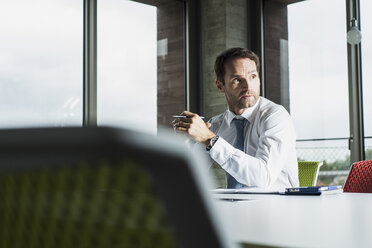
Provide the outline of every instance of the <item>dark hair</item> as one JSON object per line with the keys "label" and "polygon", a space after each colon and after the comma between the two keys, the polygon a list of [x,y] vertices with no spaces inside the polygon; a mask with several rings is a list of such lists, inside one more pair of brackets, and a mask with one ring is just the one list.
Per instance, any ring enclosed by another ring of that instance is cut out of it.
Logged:
{"label": "dark hair", "polygon": [[237,48],[231,48],[227,50],[226,50],[219,55],[217,57],[214,65],[214,69],[216,74],[217,80],[221,81],[224,85],[225,66],[225,63],[228,59],[233,58],[247,58],[254,61],[256,65],[257,71],[258,72],[259,72],[260,64],[259,58],[255,53],[250,50],[243,48],[235,47]]}

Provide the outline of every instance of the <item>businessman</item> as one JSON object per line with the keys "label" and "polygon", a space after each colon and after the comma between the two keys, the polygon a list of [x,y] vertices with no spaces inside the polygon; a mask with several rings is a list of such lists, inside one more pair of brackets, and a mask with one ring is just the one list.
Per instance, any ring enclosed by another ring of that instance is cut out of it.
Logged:
{"label": "businessman", "polygon": [[294,187],[299,185],[298,176],[298,167],[295,146],[295,133],[291,117],[283,107],[265,98],[260,96],[260,87],[259,70],[260,64],[258,56],[250,50],[242,48],[231,48],[221,53],[216,59],[214,67],[216,75],[215,83],[219,92],[225,95],[228,108],[225,112],[212,118],[206,124],[197,114],[186,111],[182,113],[185,117],[177,118],[173,121],[173,125],[176,130],[187,135],[197,142],[197,146],[204,150],[212,165],[214,160],[226,171],[227,188],[239,188],[247,186],[253,186],[268,189],[282,189],[288,187]]}

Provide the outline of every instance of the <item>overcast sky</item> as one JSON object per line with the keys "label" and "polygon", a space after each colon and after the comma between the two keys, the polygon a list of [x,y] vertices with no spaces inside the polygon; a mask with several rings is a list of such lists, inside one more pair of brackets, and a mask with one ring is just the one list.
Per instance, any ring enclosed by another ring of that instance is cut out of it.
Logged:
{"label": "overcast sky", "polygon": [[[46,126],[82,125],[82,82],[83,28],[83,1],[71,0],[0,0],[0,87],[0,127]],[[99,124],[127,127],[152,133],[156,133],[157,121],[157,80],[157,70],[156,7],[125,0],[98,0],[98,120]]]}
{"label": "overcast sky", "polygon": [[[347,54],[346,35],[346,9],[344,0],[310,0],[290,5],[288,6],[289,58],[291,113],[295,123],[298,139],[349,137],[348,90]],[[361,0],[362,12],[363,52],[363,61],[364,93],[369,96],[372,92],[372,76],[370,68],[372,64],[371,57],[372,29],[371,31],[372,18],[367,14],[372,8],[371,1]],[[372,135],[372,106],[365,100],[366,126],[366,135]]]}
{"label": "overcast sky", "polygon": [[149,132],[155,134],[157,129],[157,24],[156,7],[135,2],[119,0],[99,0],[97,8],[98,10],[98,123],[109,125],[124,126],[143,131]]}
{"label": "overcast sky", "polygon": [[77,0],[35,0],[31,1],[25,0],[0,0],[0,82],[1,88],[0,95],[0,127],[35,126],[39,125],[62,126],[70,124],[81,125],[82,105],[81,97],[82,93],[82,6]]}

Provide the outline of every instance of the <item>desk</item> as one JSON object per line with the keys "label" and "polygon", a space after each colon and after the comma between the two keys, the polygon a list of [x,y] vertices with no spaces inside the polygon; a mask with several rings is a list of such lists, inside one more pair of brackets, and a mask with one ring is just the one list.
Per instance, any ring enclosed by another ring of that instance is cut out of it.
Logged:
{"label": "desk", "polygon": [[217,209],[227,230],[228,234],[234,241],[267,245],[291,247],[372,247],[372,194],[348,193],[343,193],[339,194],[318,196],[293,196],[271,195],[246,195],[214,194],[213,198],[234,198],[249,199],[244,201],[230,201],[215,200],[217,203]]}

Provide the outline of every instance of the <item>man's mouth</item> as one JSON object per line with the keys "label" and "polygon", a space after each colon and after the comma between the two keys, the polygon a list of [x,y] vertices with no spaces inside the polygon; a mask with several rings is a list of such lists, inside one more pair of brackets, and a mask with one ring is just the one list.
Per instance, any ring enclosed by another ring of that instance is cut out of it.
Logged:
{"label": "man's mouth", "polygon": [[246,99],[253,97],[253,95],[249,94],[241,96]]}

